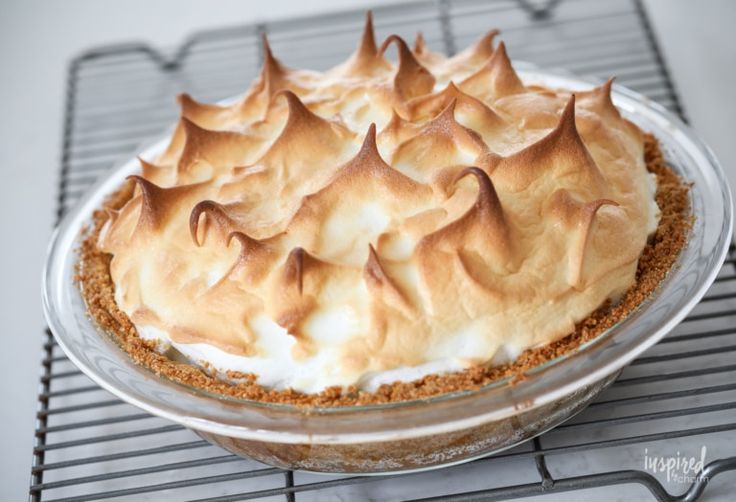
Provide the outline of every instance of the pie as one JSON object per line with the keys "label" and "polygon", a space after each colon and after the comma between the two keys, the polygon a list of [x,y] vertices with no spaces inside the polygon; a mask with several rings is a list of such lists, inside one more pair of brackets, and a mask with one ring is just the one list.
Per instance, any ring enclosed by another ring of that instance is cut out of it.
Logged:
{"label": "pie", "polygon": [[503,42],[494,47],[495,29],[452,58],[430,51],[420,34],[412,48],[396,34],[377,46],[369,13],[359,47],[344,63],[324,72],[291,69],[274,57],[264,36],[264,63],[259,77],[240,100],[228,105],[205,104],[180,94],[181,117],[166,149],[154,159],[140,159],[141,169],[98,211],[81,247],[78,278],[91,315],[140,363],[176,381],[229,396],[304,405],[346,405],[414,399],[481,386],[501,378],[523,378],[527,371],[596,337],[635,309],[659,284],[685,241],[690,223],[687,185],[666,166],[654,138],[623,117],[611,100],[612,81],[579,93],[524,83],[512,67]]}

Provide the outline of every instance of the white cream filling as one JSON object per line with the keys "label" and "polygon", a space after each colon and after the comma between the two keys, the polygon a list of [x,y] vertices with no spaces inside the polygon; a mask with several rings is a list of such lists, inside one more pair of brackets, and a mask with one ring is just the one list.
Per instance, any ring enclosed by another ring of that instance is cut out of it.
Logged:
{"label": "white cream filling", "polygon": [[[323,348],[313,357],[298,360],[292,357],[291,349],[296,341],[284,329],[262,316],[253,322],[261,342],[268,342],[266,346],[259,345],[263,352],[262,356],[249,357],[231,354],[207,343],[178,343],[171,340],[167,332],[152,326],[142,326],[137,330],[142,339],[157,341],[156,350],[162,353],[175,349],[179,354],[192,363],[203,366],[206,361],[209,370],[226,379],[225,372],[232,371],[256,375],[258,383],[266,387],[281,390],[289,388],[306,393],[318,393],[326,388],[325,382],[344,387],[354,384],[361,390],[374,392],[382,385],[397,382],[410,382],[431,374],[443,374],[461,371],[473,365],[477,355],[473,349],[473,344],[468,342],[468,333],[474,331],[472,327],[458,332],[456,336],[448,337],[448,345],[462,348],[456,357],[441,356],[434,360],[415,366],[404,366],[384,371],[367,372],[357,377],[342,369],[339,351],[329,348]],[[513,361],[523,351],[507,344],[501,346],[492,359],[490,364],[497,365]]]}
{"label": "white cream filling", "polygon": [[[256,375],[258,383],[266,387],[281,390],[289,388],[306,393],[318,393],[326,388],[325,382],[346,387],[354,383],[354,376],[341,373],[339,355],[335,349],[321,349],[316,356],[300,360],[293,359],[283,345],[266,357],[248,357],[231,354],[211,345],[203,343],[184,344],[171,341],[166,333],[149,326],[140,328],[141,336],[148,339],[153,336],[158,342],[157,350],[164,353],[172,347],[191,362],[200,365],[206,361],[210,370],[214,370],[223,378],[228,370]],[[412,367],[401,367],[385,371],[364,373],[357,381],[357,387],[368,392],[376,391],[383,384],[414,381],[430,374],[440,374],[460,371],[468,366],[468,362],[461,359],[447,357]]]}

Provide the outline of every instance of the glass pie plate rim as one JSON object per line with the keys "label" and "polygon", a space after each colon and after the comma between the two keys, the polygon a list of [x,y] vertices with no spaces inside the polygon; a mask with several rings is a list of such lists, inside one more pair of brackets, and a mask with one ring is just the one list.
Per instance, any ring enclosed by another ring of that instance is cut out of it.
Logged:
{"label": "glass pie plate rim", "polygon": [[[238,438],[285,443],[312,443],[343,444],[404,439],[460,430],[508,417],[555,401],[600,380],[623,367],[675,327],[700,300],[720,270],[731,240],[732,202],[727,180],[713,153],[691,128],[662,106],[625,87],[613,85],[613,101],[626,117],[657,136],[668,163],[693,184],[690,192],[691,210],[695,219],[687,241],[671,271],[652,295],[634,312],[601,335],[565,355],[534,369],[524,380],[503,386],[495,383],[482,388],[415,401],[396,402],[385,405],[303,409],[293,406],[217,397],[195,387],[178,384],[134,363],[124,350],[91,320],[73,278],[81,230],[106,197],[119,187],[125,176],[139,169],[135,156],[126,160],[101,177],[66,215],[53,233],[43,273],[43,307],[48,325],[63,351],[75,365],[100,386],[130,404],[193,429]],[[570,90],[584,90],[601,83],[575,77],[562,70],[542,70],[522,62],[518,73],[525,83]],[[165,146],[168,134],[142,150],[141,157],[149,159]]]}

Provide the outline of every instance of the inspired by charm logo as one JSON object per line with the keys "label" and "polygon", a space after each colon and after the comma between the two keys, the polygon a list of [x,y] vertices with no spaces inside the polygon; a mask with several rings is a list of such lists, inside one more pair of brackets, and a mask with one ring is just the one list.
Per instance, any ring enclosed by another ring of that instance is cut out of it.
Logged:
{"label": "inspired by charm logo", "polygon": [[702,446],[699,457],[691,456],[683,456],[678,450],[675,456],[660,456],[650,455],[647,448],[645,448],[644,455],[644,464],[645,470],[654,474],[661,473],[665,473],[668,482],[672,481],[680,483],[693,483],[697,478],[698,474],[702,472],[705,464],[706,451],[706,446]]}

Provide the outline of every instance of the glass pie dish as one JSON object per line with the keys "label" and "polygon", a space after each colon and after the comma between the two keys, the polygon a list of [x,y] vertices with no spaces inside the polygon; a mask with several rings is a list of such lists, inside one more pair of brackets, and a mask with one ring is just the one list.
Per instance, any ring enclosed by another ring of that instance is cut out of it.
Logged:
{"label": "glass pie dish", "polygon": [[[92,321],[74,278],[78,247],[83,228],[90,223],[93,212],[120,186],[126,176],[140,169],[134,156],[107,173],[64,218],[52,237],[43,277],[43,304],[48,325],[68,358],[94,381],[118,397],[146,411],[184,425],[206,439],[234,453],[280,467],[332,473],[392,473],[434,467],[467,461],[505,449],[534,437],[572,417],[615,380],[623,367],[670,331],[695,306],[715,278],[731,241],[732,203],[727,181],[713,154],[686,125],[662,107],[623,87],[613,86],[613,100],[625,117],[656,136],[669,166],[691,185],[690,202],[694,221],[688,239],[671,271],[651,296],[637,310],[603,334],[566,355],[531,370],[521,382],[498,381],[479,389],[449,394],[422,400],[373,405],[305,409],[285,404],[271,404],[219,396],[169,380],[134,362],[118,344]],[[524,83],[574,90],[590,89],[593,83],[562,74],[528,68],[518,72]],[[166,146],[168,135],[142,151],[142,158],[152,158]]]}

